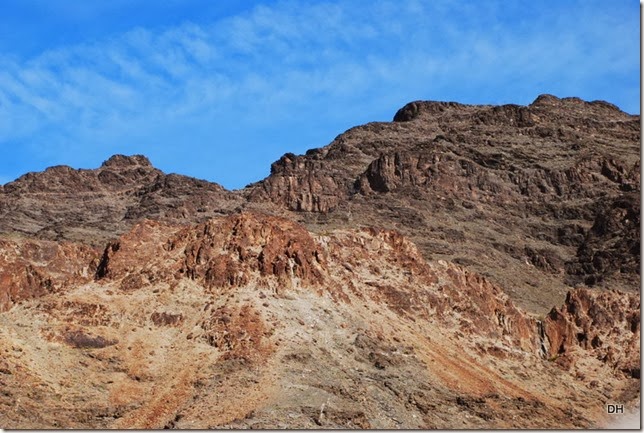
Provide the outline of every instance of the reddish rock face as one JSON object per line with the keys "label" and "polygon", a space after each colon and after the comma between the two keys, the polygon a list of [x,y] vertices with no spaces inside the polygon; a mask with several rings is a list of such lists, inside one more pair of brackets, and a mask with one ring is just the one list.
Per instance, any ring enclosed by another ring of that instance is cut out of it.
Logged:
{"label": "reddish rock face", "polygon": [[127,292],[137,290],[159,281],[180,279],[186,277],[199,282],[209,289],[246,286],[257,275],[265,286],[279,291],[292,286],[296,279],[304,284],[314,286],[324,283],[322,271],[324,264],[324,254],[306,229],[292,221],[263,214],[240,213],[228,217],[210,220],[203,224],[184,228],[147,220],[135,226],[132,230],[106,246],[100,259],[95,259],[94,280],[99,281],[118,282],[120,289]]}
{"label": "reddish rock face", "polygon": [[[0,406],[6,407],[16,399],[42,408],[35,419],[20,411],[0,411],[1,425],[124,428],[159,428],[168,425],[202,427],[276,427],[284,418],[282,409],[297,414],[288,425],[302,427],[390,426],[392,416],[409,428],[594,426],[604,421],[591,403],[618,398],[636,402],[635,384],[639,382],[639,300],[635,295],[579,289],[569,293],[565,304],[540,321],[516,307],[504,291],[484,277],[454,263],[427,261],[413,243],[396,231],[371,228],[314,234],[288,219],[246,212],[187,227],[145,220],[106,246],[102,252],[80,245],[42,240],[2,243],[2,287],[10,296],[0,316],[0,349],[5,355],[0,366]],[[549,396],[553,391],[581,402],[574,412]],[[35,268],[48,279],[23,279],[24,270]],[[58,395],[33,393],[33,389],[61,386]],[[70,396],[75,396],[77,412],[61,410]],[[480,415],[455,425],[453,413]],[[317,400],[328,401],[330,409],[321,416]],[[386,415],[377,403],[387,403]],[[28,291],[15,292],[16,283]]]}
{"label": "reddish rock face", "polygon": [[24,300],[38,297],[57,292],[72,284],[81,284],[91,280],[97,265],[98,251],[83,245],[78,245],[65,242],[59,244],[54,242],[18,240],[0,240],[0,311],[6,311],[15,304]]}
{"label": "reddish rock face", "polygon": [[197,280],[203,281],[207,287],[238,286],[247,284],[252,273],[258,273],[264,279],[265,283],[277,288],[291,286],[295,278],[300,279],[304,284],[315,285],[323,282],[320,266],[323,261],[321,252],[308,232],[301,226],[290,221],[269,216],[242,213],[219,221],[209,221],[195,230],[191,228],[178,234],[170,243],[171,251],[181,247],[184,255],[183,264],[179,272]]}
{"label": "reddish rock face", "polygon": [[[629,377],[640,378],[640,300],[638,294],[629,294],[613,291],[599,293],[580,288],[569,292],[563,306],[550,312],[543,323],[545,356],[552,358],[567,356],[573,361],[579,357],[592,356],[604,362],[608,368],[616,370]],[[580,356],[577,348],[585,349]]]}
{"label": "reddish rock face", "polygon": [[0,189],[0,426],[14,428],[482,428],[588,428],[606,425],[605,404],[622,403],[629,409],[639,407],[640,368],[639,229],[639,116],[630,116],[608,103],[542,95],[530,105],[481,106],[415,101],[400,109],[391,123],[372,123],[348,130],[328,145],[299,156],[288,154],[272,165],[269,178],[234,193],[208,182],[160,172],[144,156],[114,156],[94,171],[61,166],[26,175]]}

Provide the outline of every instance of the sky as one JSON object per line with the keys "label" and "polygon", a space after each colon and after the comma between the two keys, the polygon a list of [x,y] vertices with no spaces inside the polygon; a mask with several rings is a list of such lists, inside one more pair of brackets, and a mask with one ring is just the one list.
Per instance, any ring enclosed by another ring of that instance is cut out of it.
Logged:
{"label": "sky", "polygon": [[229,0],[0,0],[0,185],[31,171],[40,171],[51,165],[67,165],[77,168],[96,168],[113,154],[145,154],[154,166],[168,173],[179,173],[215,182],[234,190],[268,176],[271,163],[287,152],[302,154],[308,149],[325,146],[346,129],[372,121],[390,121],[398,108],[413,100],[436,100],[478,104],[529,104],[542,93],[609,101],[632,115],[640,113],[640,4],[634,0],[500,1],[415,0],[247,1]]}

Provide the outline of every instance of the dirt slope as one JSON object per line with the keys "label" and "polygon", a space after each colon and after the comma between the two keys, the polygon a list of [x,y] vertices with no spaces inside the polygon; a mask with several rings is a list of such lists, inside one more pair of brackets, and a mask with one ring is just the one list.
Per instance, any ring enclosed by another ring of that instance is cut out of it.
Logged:
{"label": "dirt slope", "polygon": [[[15,267],[0,269],[0,278],[20,274],[18,266],[36,269],[55,291],[40,291],[6,306],[0,317],[0,426],[7,428],[210,428],[214,427],[293,428],[586,428],[606,423],[605,403],[619,402],[631,407],[639,405],[639,298],[634,294],[579,289],[570,293],[565,304],[544,317],[536,318],[518,309],[500,287],[458,265],[440,261],[426,261],[414,244],[393,230],[337,230],[319,236],[286,219],[254,213],[243,213],[186,227],[145,220],[94,256],[82,246],[67,245],[69,268],[50,273],[51,260],[32,253],[35,247],[15,246]],[[85,263],[88,272],[79,272],[76,263]],[[48,246],[48,241],[31,241],[30,245]]]}

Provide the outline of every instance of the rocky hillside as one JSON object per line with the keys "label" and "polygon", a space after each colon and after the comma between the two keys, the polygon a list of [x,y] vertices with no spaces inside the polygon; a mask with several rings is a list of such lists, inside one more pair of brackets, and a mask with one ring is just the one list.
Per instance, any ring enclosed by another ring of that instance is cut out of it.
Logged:
{"label": "rocky hillside", "polygon": [[580,284],[634,291],[639,289],[640,137],[640,117],[626,114],[610,103],[541,95],[530,105],[478,106],[439,102],[412,102],[397,112],[392,123],[373,123],[350,129],[324,148],[312,150],[301,156],[288,154],[272,165],[271,176],[252,187],[251,200],[268,200],[299,213],[299,220],[315,230],[333,227],[370,225],[395,229],[410,237],[428,258],[451,260],[480,272],[511,291],[511,296],[523,306],[535,311],[546,311],[553,299],[563,300],[567,287]]}
{"label": "rocky hillside", "polygon": [[640,117],[626,114],[609,103],[541,95],[530,105],[479,106],[440,102],[412,102],[398,111],[393,122],[368,124],[347,130],[326,147],[310,150],[304,155],[287,154],[272,165],[270,177],[243,190],[227,191],[215,184],[174,174],[167,175],[152,167],[144,156],[114,156],[96,170],[76,170],[63,166],[25,175],[0,189],[0,232],[56,240],[71,240],[98,245],[128,230],[142,218],[189,224],[245,209],[291,218],[315,232],[344,227],[380,227],[400,231],[416,243],[426,258],[453,261],[478,272],[505,288],[517,303],[530,311],[546,313],[554,302],[563,302],[567,290],[578,285],[632,291],[639,289],[640,183]]}
{"label": "rocky hillside", "polygon": [[624,404],[629,411],[640,409],[640,118],[622,112],[610,103],[542,95],[529,105],[479,106],[442,102],[412,102],[396,112],[393,121],[353,127],[326,146],[301,155],[287,154],[272,165],[270,176],[239,191],[228,191],[216,184],[158,170],[143,156],[113,156],[95,170],[77,170],[63,165],[27,175],[0,187],[0,428],[594,428],[616,421],[606,414],[606,404]]}
{"label": "rocky hillside", "polygon": [[151,218],[165,221],[182,222],[202,221],[225,212],[229,212],[243,200],[239,197],[216,184],[176,174],[166,174],[153,167],[148,159],[142,155],[131,156],[115,155],[104,162],[100,168],[94,170],[76,169],[66,166],[51,167],[40,173],[28,173],[13,182],[4,185],[0,191],[0,231],[6,235],[24,235],[53,240],[72,240],[97,245],[126,231],[143,218]]}
{"label": "rocky hillside", "polygon": [[[258,214],[242,213],[187,227],[144,220],[95,255],[83,245],[67,244],[56,249],[49,241],[8,241],[2,251],[13,251],[13,267],[2,264],[0,278],[3,284],[25,286],[10,276],[32,274],[31,292],[11,297],[0,316],[0,425],[7,428],[223,428],[589,428],[606,423],[605,403],[620,402],[632,408],[639,400],[639,296],[579,289],[569,294],[565,304],[539,320],[521,311],[497,285],[455,263],[426,261],[415,245],[395,231],[370,229],[333,231],[320,236],[289,220]],[[57,264],[65,256],[66,268]]]}

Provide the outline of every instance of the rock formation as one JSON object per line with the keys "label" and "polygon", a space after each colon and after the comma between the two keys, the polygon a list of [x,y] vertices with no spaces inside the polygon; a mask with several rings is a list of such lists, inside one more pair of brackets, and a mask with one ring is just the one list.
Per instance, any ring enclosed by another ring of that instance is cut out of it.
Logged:
{"label": "rock formation", "polygon": [[[271,175],[251,188],[251,200],[269,200],[293,211],[312,229],[328,226],[369,225],[398,229],[417,243],[427,258],[452,260],[477,270],[512,291],[511,296],[527,309],[547,312],[553,299],[563,300],[568,287],[580,284],[634,291],[639,288],[639,222],[640,168],[640,117],[626,114],[604,101],[586,102],[579,99],[542,95],[528,106],[478,106],[439,102],[412,102],[397,112],[392,123],[373,123],[350,129],[325,147],[300,156],[287,154],[272,166]],[[620,225],[619,229],[600,232],[605,224]],[[545,293],[541,299],[534,293]]]}
{"label": "rock formation", "polygon": [[397,112],[393,122],[369,124],[350,129],[325,147],[298,156],[289,153],[273,164],[269,177],[240,191],[227,191],[216,184],[159,171],[143,156],[113,156],[95,171],[58,167],[25,175],[0,190],[0,428],[599,428],[610,421],[606,404],[624,404],[628,410],[639,408],[640,366],[639,229],[639,116],[629,116],[608,103],[542,95],[529,106],[477,106],[440,102],[412,102]]}
{"label": "rock formation", "polygon": [[[28,297],[17,299],[0,316],[0,350],[3,354],[0,378],[2,384],[0,425],[11,428],[76,427],[90,428],[335,427],[390,428],[591,427],[603,421],[603,405],[612,401],[636,402],[639,379],[639,299],[634,295],[578,289],[569,293],[565,304],[540,321],[517,308],[500,287],[461,266],[441,261],[428,263],[413,243],[394,231],[370,229],[337,231],[317,236],[289,220],[260,214],[242,213],[187,227],[144,221],[106,247],[102,255],[89,253],[84,246],[67,247],[68,268],[46,275],[53,290],[33,290]],[[28,270],[42,263],[43,255],[22,249],[20,264]],[[1,278],[22,273],[4,266]],[[34,241],[34,245],[49,245],[49,241]],[[77,262],[87,264],[79,274]]]}
{"label": "rock formation", "polygon": [[165,174],[152,166],[146,157],[139,155],[131,156],[115,155],[107,160],[96,170],[76,170],[66,166],[51,167],[40,173],[28,173],[13,182],[6,184],[0,194],[0,230],[5,234],[34,235],[40,238],[55,240],[73,240],[98,245],[126,231],[142,218],[146,218],[177,222],[201,221],[231,210],[241,202],[240,198],[217,185],[209,182],[175,174]]}

